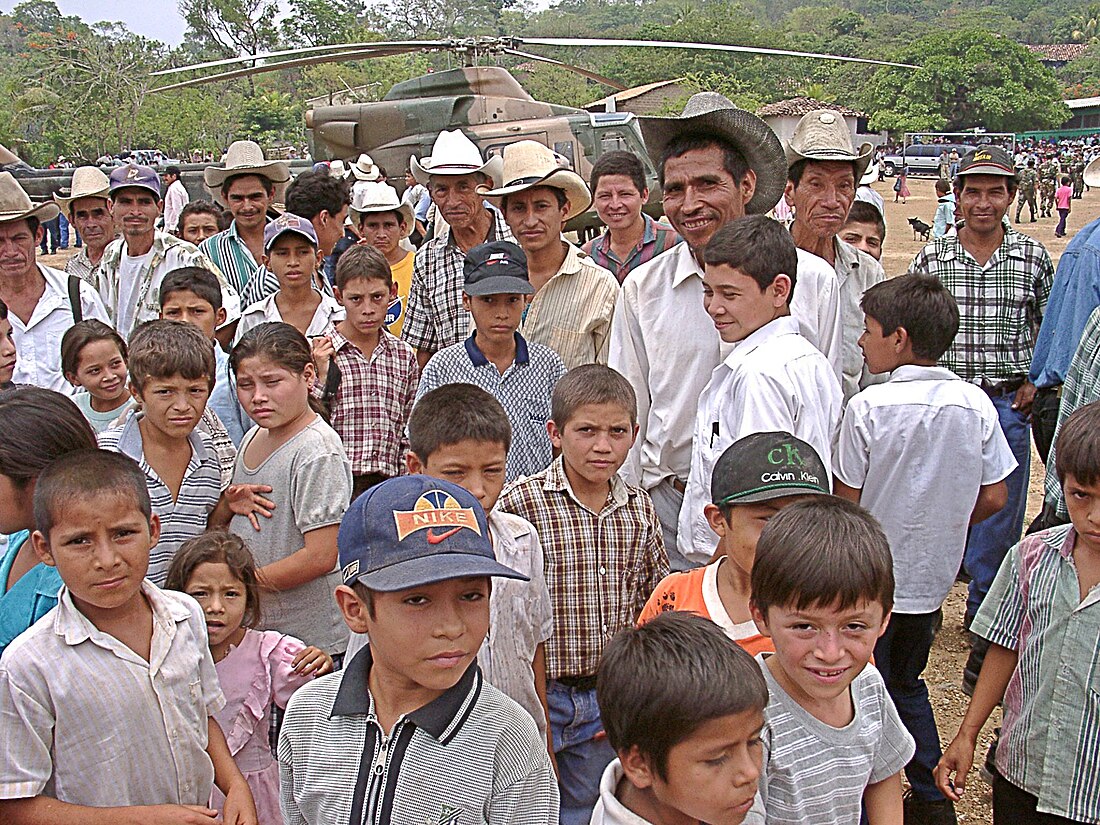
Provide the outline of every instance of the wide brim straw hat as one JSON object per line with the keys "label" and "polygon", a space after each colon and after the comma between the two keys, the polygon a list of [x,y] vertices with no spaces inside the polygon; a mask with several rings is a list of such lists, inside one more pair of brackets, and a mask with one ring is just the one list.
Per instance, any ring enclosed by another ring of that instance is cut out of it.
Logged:
{"label": "wide brim straw hat", "polygon": [[260,146],[254,142],[245,140],[232,143],[226,153],[223,167],[209,166],[204,171],[204,182],[209,192],[221,204],[221,188],[227,179],[242,175],[256,175],[277,184],[286,182],[290,179],[289,166],[283,161],[276,160],[270,161],[266,160]]}
{"label": "wide brim straw hat", "polygon": [[581,177],[563,165],[566,161],[546,146],[536,141],[525,140],[506,145],[503,155],[503,183],[492,189],[484,186],[478,186],[478,193],[488,198],[495,199],[536,187],[551,187],[563,191],[570,205],[565,217],[566,221],[585,212],[592,202],[590,191]]}
{"label": "wide brim straw hat", "polygon": [[10,172],[0,172],[0,224],[35,217],[41,222],[52,220],[60,214],[59,206],[54,201],[47,201],[35,204]]}
{"label": "wide brim straw hat", "polygon": [[873,148],[870,143],[863,143],[858,151],[854,148],[850,131],[844,117],[837,112],[823,109],[810,112],[801,118],[785,148],[785,155],[788,167],[800,161],[828,161],[849,162],[853,163],[855,180],[861,183],[873,156]]}

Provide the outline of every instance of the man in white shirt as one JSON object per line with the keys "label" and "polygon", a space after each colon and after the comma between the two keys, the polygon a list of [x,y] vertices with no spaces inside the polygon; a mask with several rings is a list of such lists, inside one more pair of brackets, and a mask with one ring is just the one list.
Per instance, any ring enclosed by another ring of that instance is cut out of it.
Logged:
{"label": "man in white shirt", "polygon": [[178,228],[180,214],[185,206],[189,203],[189,195],[181,181],[181,171],[178,166],[170,166],[165,169],[164,176],[164,182],[167,187],[164,199],[164,230],[174,234]]}

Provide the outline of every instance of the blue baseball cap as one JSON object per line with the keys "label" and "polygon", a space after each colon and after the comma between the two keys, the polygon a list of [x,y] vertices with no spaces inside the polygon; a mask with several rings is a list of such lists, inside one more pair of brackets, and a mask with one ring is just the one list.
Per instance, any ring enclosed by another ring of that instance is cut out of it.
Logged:
{"label": "blue baseball cap", "polygon": [[307,239],[313,246],[318,247],[319,243],[315,229],[310,221],[287,211],[275,219],[267,223],[264,232],[264,252],[268,252],[276,240],[284,234],[289,233],[295,233]]}
{"label": "blue baseball cap", "polygon": [[343,517],[338,534],[339,562],[343,584],[350,585],[358,581],[372,590],[391,592],[462,577],[492,576],[528,580],[526,576],[497,562],[491,542],[485,513],[476,498],[465,489],[449,482],[423,475],[393,477],[370,489],[353,502]]}
{"label": "blue baseball cap", "polygon": [[109,196],[119,190],[132,187],[143,188],[153,192],[159,200],[161,196],[161,180],[156,171],[151,167],[132,163],[114,169],[109,176]]}

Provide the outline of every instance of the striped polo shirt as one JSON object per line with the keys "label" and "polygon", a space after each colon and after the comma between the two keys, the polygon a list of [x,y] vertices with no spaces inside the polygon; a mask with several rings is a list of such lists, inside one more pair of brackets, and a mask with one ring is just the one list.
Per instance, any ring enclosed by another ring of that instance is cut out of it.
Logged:
{"label": "striped polo shirt", "polygon": [[260,266],[239,234],[234,220],[227,229],[201,242],[199,248],[219,269],[238,294],[243,294],[245,289]]}

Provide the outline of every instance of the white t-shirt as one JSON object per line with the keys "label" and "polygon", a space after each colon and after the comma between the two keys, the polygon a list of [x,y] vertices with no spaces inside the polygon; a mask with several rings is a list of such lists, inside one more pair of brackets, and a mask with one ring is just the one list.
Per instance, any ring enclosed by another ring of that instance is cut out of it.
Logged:
{"label": "white t-shirt", "polygon": [[139,256],[133,256],[123,253],[120,260],[119,271],[119,294],[120,298],[116,328],[126,330],[133,329],[135,313],[138,302],[138,292],[142,279],[142,273],[150,263],[153,252],[151,248],[146,254]]}

